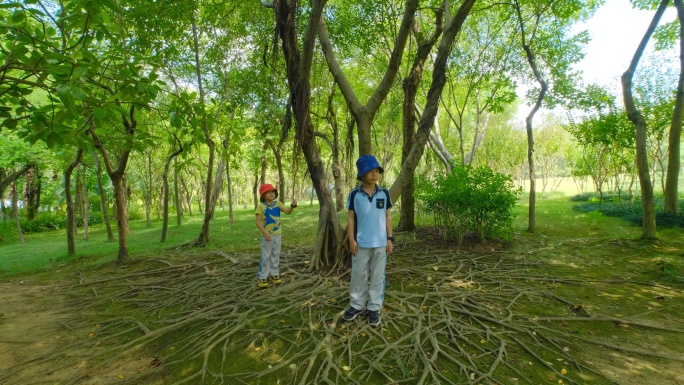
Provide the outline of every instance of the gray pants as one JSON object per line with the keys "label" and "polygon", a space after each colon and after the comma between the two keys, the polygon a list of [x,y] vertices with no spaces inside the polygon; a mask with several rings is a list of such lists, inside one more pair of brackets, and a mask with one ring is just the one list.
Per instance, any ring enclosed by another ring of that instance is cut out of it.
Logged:
{"label": "gray pants", "polygon": [[281,234],[271,236],[271,241],[266,241],[262,235],[260,243],[261,251],[259,270],[258,273],[258,279],[266,279],[270,276],[274,276],[279,275],[279,264],[281,252]]}
{"label": "gray pants", "polygon": [[351,301],[351,306],[358,310],[362,310],[367,309],[371,311],[379,311],[382,307],[384,296],[385,272],[387,256],[386,246],[374,248],[358,248],[357,255],[352,257],[352,272],[349,292]]}

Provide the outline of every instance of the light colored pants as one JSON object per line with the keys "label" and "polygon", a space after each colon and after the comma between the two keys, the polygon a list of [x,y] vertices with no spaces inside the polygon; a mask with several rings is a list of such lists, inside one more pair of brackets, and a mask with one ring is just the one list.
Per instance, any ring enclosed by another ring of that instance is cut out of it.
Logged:
{"label": "light colored pants", "polygon": [[258,274],[258,279],[266,279],[270,276],[274,276],[279,275],[279,266],[281,251],[281,234],[271,236],[271,241],[266,241],[262,235],[260,242],[261,252],[259,269]]}
{"label": "light colored pants", "polygon": [[351,306],[358,310],[362,310],[367,309],[371,311],[380,311],[384,298],[385,272],[387,256],[386,250],[386,246],[374,248],[358,248],[357,255],[352,257],[352,269],[350,286],[349,293],[350,291]]}

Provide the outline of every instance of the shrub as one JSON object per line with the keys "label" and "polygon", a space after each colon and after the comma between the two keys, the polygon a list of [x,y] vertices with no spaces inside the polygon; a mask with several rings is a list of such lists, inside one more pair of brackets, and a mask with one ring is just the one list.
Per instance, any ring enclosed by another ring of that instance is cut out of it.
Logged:
{"label": "shrub", "polygon": [[521,193],[522,189],[515,189],[510,177],[496,172],[485,166],[474,168],[470,166],[455,166],[451,174],[439,176],[432,180],[420,181],[417,185],[417,197],[422,201],[426,210],[435,216],[436,225],[442,229],[446,238],[455,240],[460,244],[468,231],[474,232],[481,242],[489,238],[509,239],[512,230],[513,210],[516,200],[516,195]]}
{"label": "shrub", "polygon": [[[639,226],[643,226],[643,210],[641,201],[638,197],[631,205],[624,201],[620,203],[615,199],[602,202],[604,203],[592,202],[578,204],[573,207],[574,211],[584,212],[586,213],[596,211],[608,216],[617,217]],[[665,214],[663,210],[663,195],[657,195],[654,197],[656,209],[656,225],[660,227],[684,227],[684,214],[676,216]],[[679,204],[680,208],[680,213],[684,213],[684,201],[680,200]]]}

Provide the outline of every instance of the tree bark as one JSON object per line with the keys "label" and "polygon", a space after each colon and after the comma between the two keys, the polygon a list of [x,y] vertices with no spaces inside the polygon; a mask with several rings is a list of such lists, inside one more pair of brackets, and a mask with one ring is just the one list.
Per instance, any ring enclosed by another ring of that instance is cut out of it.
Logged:
{"label": "tree bark", "polygon": [[339,87],[357,123],[359,151],[359,155],[372,154],[371,127],[375,115],[379,107],[389,92],[400,67],[403,52],[412,28],[419,0],[406,0],[402,22],[398,31],[388,65],[381,81],[365,105],[362,105],[343,72],[334,54],[325,23],[322,19],[318,28],[319,40],[330,71]]}
{"label": "tree bark", "polygon": [[18,204],[18,194],[16,184],[16,179],[11,185],[11,194],[12,216],[15,221],[16,229],[17,227],[18,238],[20,243],[24,243],[24,239],[22,230],[21,226],[19,209]]}
{"label": "tree bark", "polygon": [[231,227],[234,224],[233,200],[234,199],[233,192],[233,187],[230,169],[230,154],[227,154],[226,165],[226,179],[228,194],[229,215]]}
{"label": "tree bark", "polygon": [[673,0],[677,11],[680,29],[680,53],[679,57],[680,61],[680,72],[677,89],[674,109],[672,117],[669,138],[669,149],[666,182],[664,193],[664,213],[672,215],[679,216],[679,204],[678,189],[680,169],[681,167],[680,150],[682,130],[682,123],[684,112],[684,2],[681,0]]}
{"label": "tree bark", "polygon": [[24,196],[26,219],[30,221],[34,220],[38,211],[36,202],[39,180],[39,171],[36,165],[25,174],[24,179]]}
{"label": "tree bark", "polygon": [[100,197],[100,201],[103,218],[105,224],[109,242],[110,241],[114,241],[114,237],[111,225],[111,221],[109,217],[108,206],[108,198],[103,186],[102,177],[102,171],[100,162],[99,158],[95,152],[92,153],[93,157],[95,161],[96,167],[96,171],[98,188]]}
{"label": "tree bark", "polygon": [[174,201],[176,208],[176,226],[180,226],[182,218],[182,207],[183,203],[180,195],[180,186],[179,181],[180,175],[176,164],[176,160],[174,158]]}
{"label": "tree bark", "polygon": [[126,142],[118,157],[118,163],[115,168],[108,151],[99,137],[96,132],[94,123],[90,120],[90,127],[88,131],[92,138],[95,146],[101,153],[104,161],[106,170],[114,186],[114,202],[116,207],[117,229],[119,240],[119,245],[117,259],[118,263],[123,263],[127,262],[129,258],[127,237],[128,233],[128,207],[126,201],[127,193],[125,185],[125,172],[133,145],[134,136],[137,125],[135,118],[135,106],[131,105],[129,108],[128,116],[123,115],[121,116],[126,135]]}
{"label": "tree bark", "polygon": [[322,19],[322,13],[326,0],[312,0],[307,27],[302,40],[303,43],[301,53],[298,45],[299,38],[296,29],[296,3],[283,0],[277,0],[273,3],[276,22],[276,30],[282,42],[282,47],[286,64],[287,76],[297,129],[296,142],[300,145],[306,161],[313,186],[318,196],[319,208],[318,228],[311,269],[333,268],[337,266],[348,266],[351,260],[348,255],[343,261],[342,254],[343,236],[333,200],[330,195],[325,168],[316,144],[313,124],[310,113],[310,98],[311,94],[309,77],[311,72],[316,32]]}
{"label": "tree bark", "polygon": [[[425,61],[432,50],[443,30],[443,18],[445,9],[449,6],[449,2],[445,0],[436,12],[434,33],[426,40],[418,28],[418,24],[414,21],[414,34],[418,43],[418,49],[408,76],[402,82],[404,97],[402,107],[402,129],[403,133],[402,152],[402,164],[407,160],[415,139],[415,127],[416,121],[415,106],[418,87],[422,79]],[[415,200],[414,196],[415,186],[415,178],[405,178],[402,188],[400,218],[397,229],[410,231],[415,229]]]}
{"label": "tree bark", "polygon": [[6,188],[18,178],[25,174],[33,165],[27,162],[22,168],[15,172],[11,173],[4,178],[0,180],[0,197],[2,197]]}
{"label": "tree bark", "polygon": [[89,213],[88,196],[86,182],[86,165],[82,163],[82,169],[83,171],[81,184],[82,186],[81,203],[80,201],[83,224],[83,239],[87,242],[89,235]]}
{"label": "tree bark", "polygon": [[333,103],[335,92],[335,84],[332,85],[328,100],[326,118],[332,129],[332,141],[331,145],[332,157],[332,170],[334,182],[334,189],[336,206],[336,211],[340,212],[344,210],[345,203],[344,194],[344,187],[345,185],[342,173],[342,167],[340,157],[339,128],[335,110]]}
{"label": "tree bark", "polygon": [[[168,229],[169,209],[169,185],[168,176],[171,163],[183,150],[182,142],[181,144],[178,140],[179,148],[170,154],[166,159],[163,174],[162,172],[163,190],[162,227],[161,242],[165,242],[167,234]],[[176,190],[176,204],[178,204],[178,199],[177,187]]]}
{"label": "tree bark", "polygon": [[651,180],[648,162],[647,145],[647,129],[645,120],[643,116],[636,106],[632,92],[632,79],[645,48],[667,7],[669,0],[661,0],[659,5],[648,28],[635,52],[628,68],[621,77],[621,79],[625,109],[630,120],[635,125],[636,137],[636,148],[637,166],[641,189],[642,196],[643,218],[642,238],[647,239],[656,239],[655,205]]}
{"label": "tree bark", "polygon": [[71,256],[75,255],[75,227],[76,227],[74,203],[71,192],[71,176],[74,170],[82,160],[83,150],[79,148],[76,157],[72,163],[66,168],[64,176],[64,181],[66,205],[66,214],[67,212],[66,227],[67,239],[68,255]]}
{"label": "tree bark", "polygon": [[464,0],[452,19],[446,16],[447,23],[434,61],[432,81],[427,97],[427,101],[419,122],[415,142],[395,181],[389,189],[392,201],[396,201],[402,193],[403,187],[409,179],[413,179],[415,170],[422,157],[432,127],[438,110],[440,98],[446,81],[446,72],[448,64],[448,59],[454,42],[476,0]]}
{"label": "tree bark", "polygon": [[205,105],[205,99],[200,66],[199,49],[198,34],[195,13],[194,8],[191,13],[191,18],[193,35],[195,63],[195,70],[197,78],[202,114],[201,121],[205,142],[209,150],[209,157],[207,169],[205,196],[205,205],[203,227],[194,245],[206,246],[210,238],[210,223],[213,217],[213,208],[211,204],[212,200],[213,186],[213,172],[215,152],[215,144],[211,136],[209,124],[206,116]]}

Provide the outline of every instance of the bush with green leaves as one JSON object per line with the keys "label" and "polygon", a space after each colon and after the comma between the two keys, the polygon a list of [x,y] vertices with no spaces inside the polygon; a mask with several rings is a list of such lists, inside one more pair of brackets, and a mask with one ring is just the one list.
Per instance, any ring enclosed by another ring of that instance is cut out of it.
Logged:
{"label": "bush with green leaves", "polygon": [[522,192],[521,188],[516,189],[510,176],[499,173],[485,166],[474,168],[469,166],[456,165],[453,169],[451,174],[440,175],[430,180],[419,181],[417,185],[417,196],[426,211],[434,215],[436,226],[440,228],[447,239],[455,239],[460,245],[469,231],[474,232],[482,243],[487,239],[496,239],[509,240],[512,232],[513,209],[516,203],[516,196]]}

